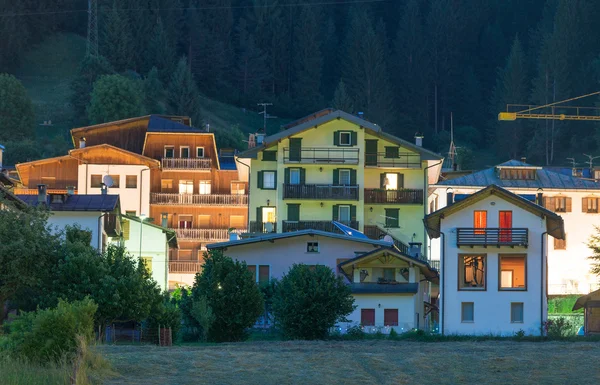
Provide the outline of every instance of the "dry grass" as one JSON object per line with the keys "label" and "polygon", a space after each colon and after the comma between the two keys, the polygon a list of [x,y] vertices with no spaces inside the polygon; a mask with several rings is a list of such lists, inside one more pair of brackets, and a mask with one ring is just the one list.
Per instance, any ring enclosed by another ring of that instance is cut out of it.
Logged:
{"label": "dry grass", "polygon": [[352,384],[571,384],[600,384],[600,370],[597,365],[600,359],[600,344],[592,342],[520,342],[504,341],[427,343],[402,341],[347,341],[291,342],[260,342],[165,348],[150,346],[104,346],[101,351],[120,375],[110,380],[108,384],[179,384]]}

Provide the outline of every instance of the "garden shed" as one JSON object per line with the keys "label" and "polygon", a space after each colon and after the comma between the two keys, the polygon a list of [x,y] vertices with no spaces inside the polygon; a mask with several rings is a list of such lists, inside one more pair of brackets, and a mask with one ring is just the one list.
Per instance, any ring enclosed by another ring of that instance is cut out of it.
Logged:
{"label": "garden shed", "polygon": [[584,323],[585,335],[600,334],[600,290],[592,292],[577,299],[577,300],[573,307],[573,311],[583,308],[585,313],[584,314],[585,319]]}

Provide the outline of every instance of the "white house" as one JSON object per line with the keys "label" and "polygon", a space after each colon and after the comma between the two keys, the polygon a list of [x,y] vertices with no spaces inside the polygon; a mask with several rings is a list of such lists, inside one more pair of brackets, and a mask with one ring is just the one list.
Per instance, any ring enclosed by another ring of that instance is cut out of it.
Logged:
{"label": "white house", "polygon": [[[512,160],[490,168],[453,179],[442,180],[431,188],[429,198],[429,213],[448,205],[447,198],[449,191],[457,201],[490,185],[495,184],[527,199],[542,205],[549,210],[559,214],[564,219],[566,238],[562,239],[550,239],[548,249],[548,285],[549,295],[586,294],[600,288],[597,276],[590,273],[590,262],[591,250],[586,246],[590,236],[595,233],[594,226],[600,226],[600,182],[563,174],[528,164],[523,161]],[[430,254],[432,259],[438,259],[441,251],[439,242],[432,241]]]}
{"label": "white house", "polygon": [[530,335],[539,335],[547,318],[547,235],[564,240],[564,223],[559,215],[496,185],[492,185],[465,198],[428,215],[424,221],[430,238],[441,238],[440,301],[440,330],[442,334],[497,335],[512,335],[521,330]]}
{"label": "white house", "polygon": [[427,329],[429,322],[426,307],[429,301],[429,282],[437,280],[437,271],[430,268],[426,261],[403,253],[386,241],[369,239],[361,233],[352,230],[354,236],[316,230],[302,230],[288,233],[272,233],[257,237],[207,245],[208,250],[223,250],[224,254],[238,260],[245,261],[251,271],[255,273],[257,283],[268,281],[271,278],[281,278],[293,264],[324,265],[338,273],[351,288],[357,308],[349,317],[350,323],[342,326],[362,325],[367,331],[381,330],[388,333],[392,327],[399,332],[410,330],[414,328]]}

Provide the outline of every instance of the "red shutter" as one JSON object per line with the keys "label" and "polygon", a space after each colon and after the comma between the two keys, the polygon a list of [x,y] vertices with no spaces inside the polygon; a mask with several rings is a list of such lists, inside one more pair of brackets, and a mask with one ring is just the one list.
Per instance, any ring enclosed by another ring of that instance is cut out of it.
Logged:
{"label": "red shutter", "polygon": [[[485,229],[487,226],[487,211],[474,211],[474,228],[479,229]],[[485,231],[477,231],[476,229],[475,234],[485,234]]]}
{"label": "red shutter", "polygon": [[384,309],[384,326],[398,326],[398,309]]}
{"label": "red shutter", "polygon": [[375,309],[361,309],[361,325],[364,326],[375,326]]}
{"label": "red shutter", "polygon": [[512,226],[512,211],[499,211],[499,227],[501,228],[500,233],[500,242],[511,242],[512,238],[511,230]]}

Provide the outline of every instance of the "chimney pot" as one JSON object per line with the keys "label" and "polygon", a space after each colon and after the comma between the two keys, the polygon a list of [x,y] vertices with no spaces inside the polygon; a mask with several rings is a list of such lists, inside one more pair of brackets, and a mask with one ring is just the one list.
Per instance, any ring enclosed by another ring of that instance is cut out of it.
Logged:
{"label": "chimney pot", "polygon": [[454,193],[452,192],[447,192],[447,205],[450,205],[454,203]]}
{"label": "chimney pot", "polygon": [[39,184],[38,187],[38,204],[46,204],[47,200],[47,185],[45,184]]}
{"label": "chimney pot", "polygon": [[73,186],[67,186],[67,195],[71,196],[74,195],[75,191],[75,187]]}
{"label": "chimney pot", "polygon": [[85,148],[86,144],[86,140],[85,138],[81,138],[79,142],[79,147],[81,148]]}
{"label": "chimney pot", "polygon": [[416,133],[414,139],[415,137],[415,144],[420,147],[422,147],[423,143],[423,140],[424,136],[420,133]]}
{"label": "chimney pot", "polygon": [[526,157],[521,157],[521,162],[526,163]]}
{"label": "chimney pot", "polygon": [[103,182],[101,185],[101,194],[103,195],[107,195],[108,188],[107,187]]}
{"label": "chimney pot", "polygon": [[422,243],[418,242],[410,242],[409,245],[409,255],[414,258],[419,259],[421,259],[422,255]]}

